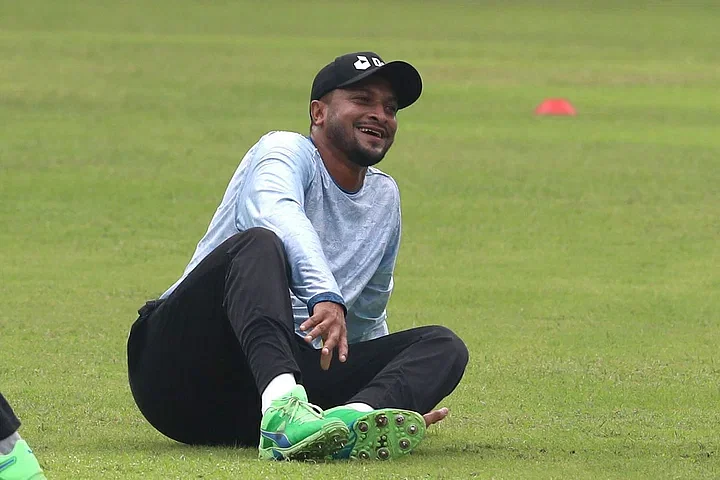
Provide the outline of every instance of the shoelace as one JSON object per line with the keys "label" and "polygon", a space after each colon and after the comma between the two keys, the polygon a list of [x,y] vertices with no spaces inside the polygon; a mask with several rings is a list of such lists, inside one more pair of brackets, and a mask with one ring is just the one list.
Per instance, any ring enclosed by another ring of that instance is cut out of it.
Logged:
{"label": "shoelace", "polygon": [[321,420],[323,417],[323,410],[319,407],[311,403],[303,401],[295,397],[290,397],[288,403],[279,408],[290,417],[289,421],[297,420],[298,422],[303,423],[310,421]]}

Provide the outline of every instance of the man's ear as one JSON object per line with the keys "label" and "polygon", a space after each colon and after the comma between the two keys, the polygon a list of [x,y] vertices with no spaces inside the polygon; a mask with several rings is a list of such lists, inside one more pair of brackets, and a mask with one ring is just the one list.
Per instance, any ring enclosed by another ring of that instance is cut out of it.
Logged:
{"label": "man's ear", "polygon": [[321,101],[317,100],[313,100],[310,105],[310,114],[312,121],[313,125],[322,125],[326,117],[327,111],[327,104]]}

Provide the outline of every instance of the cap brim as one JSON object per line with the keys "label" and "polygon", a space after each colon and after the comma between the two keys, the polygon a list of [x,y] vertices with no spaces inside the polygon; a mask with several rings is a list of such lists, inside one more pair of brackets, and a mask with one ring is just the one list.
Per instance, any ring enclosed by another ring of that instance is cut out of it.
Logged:
{"label": "cap brim", "polygon": [[401,109],[413,104],[420,96],[422,91],[422,80],[418,71],[409,63],[402,61],[392,61],[381,66],[381,67],[364,72],[350,80],[338,86],[338,88],[346,87],[357,83],[371,76],[377,75],[383,77],[389,81],[398,101],[398,108]]}

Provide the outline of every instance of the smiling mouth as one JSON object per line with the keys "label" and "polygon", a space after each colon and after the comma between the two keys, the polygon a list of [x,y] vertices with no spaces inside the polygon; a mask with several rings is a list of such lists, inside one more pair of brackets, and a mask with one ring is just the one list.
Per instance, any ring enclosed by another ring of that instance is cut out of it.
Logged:
{"label": "smiling mouth", "polygon": [[367,127],[358,127],[359,130],[364,133],[381,139],[384,138],[384,132],[380,130]]}

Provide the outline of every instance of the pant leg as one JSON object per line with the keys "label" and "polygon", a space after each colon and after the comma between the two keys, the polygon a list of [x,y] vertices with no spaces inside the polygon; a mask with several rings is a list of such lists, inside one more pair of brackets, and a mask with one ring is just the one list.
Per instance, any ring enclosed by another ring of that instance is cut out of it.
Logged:
{"label": "pant leg", "polygon": [[17,431],[20,426],[20,422],[7,401],[0,392],[0,440],[5,439]]}
{"label": "pant leg", "polygon": [[328,372],[319,367],[320,351],[307,348],[302,349],[298,360],[310,401],[325,409],[350,402],[362,402],[377,408],[404,408],[424,414],[432,410],[439,402],[453,391],[462,378],[468,359],[468,351],[463,342],[450,330],[441,326],[426,326],[398,332],[373,340],[349,345],[348,362],[342,363],[335,357]]}
{"label": "pant leg", "polygon": [[230,238],[212,252],[191,272],[168,298],[143,310],[133,326],[128,342],[128,363],[130,386],[137,405],[149,422],[163,434],[183,443],[257,445],[261,412],[260,393],[270,380],[281,373],[301,373],[294,360],[295,342],[291,342],[293,318],[289,295],[286,260],[281,242],[272,232],[262,229],[251,229]]}

